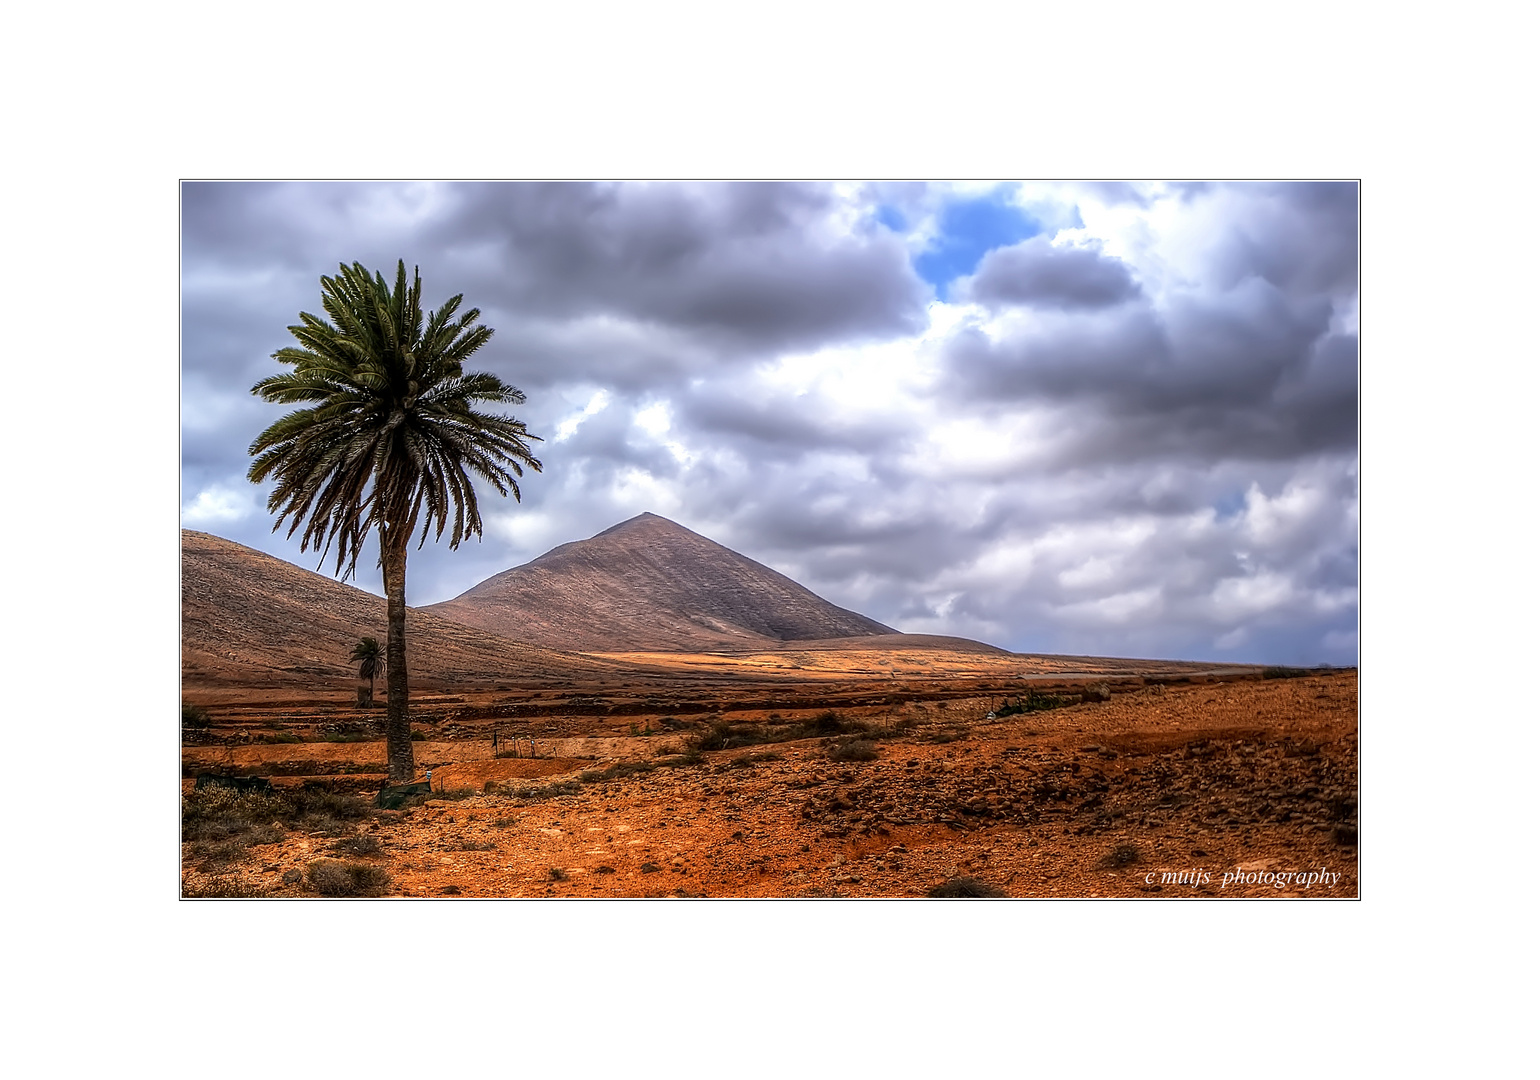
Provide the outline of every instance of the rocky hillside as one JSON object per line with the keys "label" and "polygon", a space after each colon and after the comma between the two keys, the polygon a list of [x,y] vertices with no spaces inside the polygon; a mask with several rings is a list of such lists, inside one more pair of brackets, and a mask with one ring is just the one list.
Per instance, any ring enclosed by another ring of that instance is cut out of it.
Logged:
{"label": "rocky hillside", "polygon": [[[184,685],[352,686],[357,672],[347,657],[363,635],[386,639],[385,600],[362,590],[235,543],[201,532],[182,530],[182,672]],[[408,609],[409,674],[415,685],[431,686],[516,678],[522,683],[614,676],[617,665],[594,659],[560,654],[517,643],[424,611]],[[383,678],[377,692],[383,701]]]}
{"label": "rocky hillside", "polygon": [[422,609],[426,612],[509,638],[554,649],[597,652],[698,651],[773,647],[779,643],[895,634],[894,629],[830,603],[785,576],[662,517],[644,513],[585,540],[563,545],[534,560],[492,577],[454,599]]}

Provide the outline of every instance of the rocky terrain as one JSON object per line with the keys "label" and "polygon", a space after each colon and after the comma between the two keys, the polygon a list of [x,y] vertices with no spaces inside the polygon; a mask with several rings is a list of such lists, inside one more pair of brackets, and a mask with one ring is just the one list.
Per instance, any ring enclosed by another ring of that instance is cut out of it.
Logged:
{"label": "rocky terrain", "polygon": [[[943,885],[1016,897],[1075,896],[1348,897],[1357,896],[1357,675],[1352,671],[1294,677],[1188,676],[1057,685],[1054,695],[913,700],[819,712],[736,710],[692,720],[662,715],[633,716],[624,726],[572,719],[568,729],[520,742],[518,722],[493,717],[441,722],[419,745],[419,760],[434,767],[433,792],[403,810],[375,810],[365,800],[380,784],[345,768],[383,764],[381,742],[265,744],[228,739],[184,750],[184,797],[196,799],[191,776],[209,769],[273,776],[276,792],[319,789],[272,766],[287,758],[313,774],[330,771],[332,790],[357,790],[352,817],[322,815],[221,839],[192,830],[183,846],[185,895],[315,896],[326,890],[325,872],[344,864],[376,876],[362,894],[431,897],[919,897]],[[1057,707],[990,717],[1024,703]],[[500,757],[489,738],[500,728]]]}
{"label": "rocky terrain", "polygon": [[1357,671],[1315,672],[1152,660],[1020,655],[964,639],[903,634],[827,603],[793,582],[664,519],[645,515],[490,579],[454,601],[407,613],[417,790],[385,793],[384,708],[359,709],[348,655],[360,636],[385,637],[384,602],[376,596],[205,533],[182,533],[182,896],[917,897],[942,892],[1015,896],[1357,896]]}
{"label": "rocky terrain", "polygon": [[[184,692],[217,689],[266,690],[289,688],[351,695],[357,671],[347,660],[354,646],[363,636],[386,637],[385,601],[380,597],[219,537],[190,530],[182,530],[182,676]],[[565,684],[575,679],[624,679],[636,674],[631,666],[597,658],[568,655],[519,643],[415,609],[408,609],[409,673],[414,687],[494,685],[516,678],[524,685]]]}

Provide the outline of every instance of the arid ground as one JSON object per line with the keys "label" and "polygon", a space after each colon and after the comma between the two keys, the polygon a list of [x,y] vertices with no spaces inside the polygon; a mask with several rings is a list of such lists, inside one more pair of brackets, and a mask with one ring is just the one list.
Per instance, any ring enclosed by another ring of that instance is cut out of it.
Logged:
{"label": "arid ground", "polygon": [[[938,886],[1017,897],[1357,897],[1357,671],[1323,673],[944,651],[813,647],[735,655],[614,655],[606,659],[654,678],[413,692],[416,761],[432,771],[432,792],[395,811],[372,805],[384,781],[383,710],[358,710],[347,688],[309,695],[282,688],[184,687],[185,700],[206,710],[211,726],[183,732],[184,896],[615,897],[923,897]],[[271,778],[274,796],[193,788],[198,775]]]}

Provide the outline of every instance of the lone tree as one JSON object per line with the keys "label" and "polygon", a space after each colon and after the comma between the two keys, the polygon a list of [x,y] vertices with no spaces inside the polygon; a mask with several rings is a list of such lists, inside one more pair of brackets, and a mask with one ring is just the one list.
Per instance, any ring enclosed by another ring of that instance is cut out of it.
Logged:
{"label": "lone tree", "polygon": [[354,648],[349,660],[359,662],[359,678],[361,683],[367,678],[367,687],[361,685],[358,689],[358,706],[368,708],[373,706],[374,681],[383,662],[383,651],[377,638],[364,636]]}
{"label": "lone tree", "polygon": [[403,262],[398,262],[395,288],[357,262],[321,279],[323,306],[331,322],[302,311],[299,325],[288,327],[301,346],[280,348],[272,358],[294,369],[257,382],[251,391],[267,402],[308,405],[282,417],[252,442],[249,481],[277,480],[267,508],[278,515],[274,531],[290,518],[289,537],[301,530],[301,550],[317,549],[323,563],[335,542],[340,579],[352,576],[366,536],[376,533],[387,603],[386,679],[387,691],[386,739],[390,781],[408,783],[415,773],[409,723],[405,628],[405,570],[410,536],[421,525],[420,549],[432,530],[437,541],[449,526],[451,548],[483,530],[471,474],[518,500],[522,465],[540,471],[523,421],[476,411],[478,403],[521,404],[526,395],[489,373],[464,374],[462,364],[493,336],[493,330],[476,323],[481,313],[473,308],[455,318],[463,296],[456,295],[424,320],[417,269],[409,286]]}

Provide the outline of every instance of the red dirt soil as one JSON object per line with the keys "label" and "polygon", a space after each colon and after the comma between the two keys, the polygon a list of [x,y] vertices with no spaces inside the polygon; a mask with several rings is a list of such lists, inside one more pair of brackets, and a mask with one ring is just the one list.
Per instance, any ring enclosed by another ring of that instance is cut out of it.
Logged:
{"label": "red dirt soil", "polygon": [[[987,713],[1031,684],[980,694],[938,672],[904,681],[805,669],[787,686],[714,690],[712,714],[648,707],[646,694],[598,693],[506,702],[449,694],[415,746],[419,765],[434,766],[433,786],[476,791],[400,812],[378,811],[345,830],[377,839],[382,853],[358,860],[382,867],[392,879],[387,895],[410,897],[918,897],[952,878],[970,877],[1012,897],[1357,897],[1357,672],[1268,679],[1236,671],[1187,683],[1181,671],[1110,681],[1112,699],[993,719]],[[303,711],[232,692],[210,695],[215,729],[184,747],[184,792],[203,770],[274,776],[276,783],[316,775],[371,796],[384,779],[381,741],[256,743],[260,738],[319,738],[324,728],[369,727],[336,703]],[[254,845],[233,856],[184,843],[183,892],[313,896],[303,873],[338,837],[290,831],[280,842]],[[831,761],[836,739],[817,737],[705,752],[694,763],[674,757],[713,715],[738,733],[809,718],[831,706],[847,721],[875,725],[875,761]],[[490,738],[495,725],[504,753],[514,735],[541,757],[494,758]]]}

